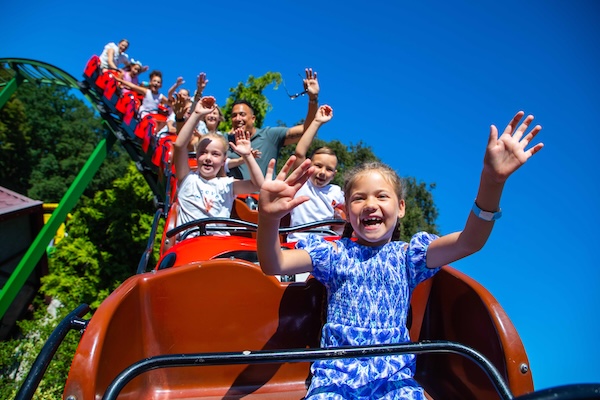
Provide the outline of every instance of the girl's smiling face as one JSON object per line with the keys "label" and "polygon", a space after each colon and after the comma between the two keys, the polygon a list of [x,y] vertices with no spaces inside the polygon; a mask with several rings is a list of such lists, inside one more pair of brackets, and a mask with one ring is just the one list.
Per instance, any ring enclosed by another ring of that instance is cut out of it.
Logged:
{"label": "girl's smiling face", "polygon": [[221,140],[213,138],[207,135],[201,138],[196,150],[197,154],[198,172],[202,178],[209,180],[215,178],[226,160],[226,149]]}
{"label": "girl's smiling face", "polygon": [[368,246],[380,246],[390,242],[398,219],[403,217],[405,212],[405,204],[404,200],[399,199],[393,184],[377,170],[371,170],[362,173],[356,177],[350,191],[347,195],[347,200],[348,219],[360,244]]}

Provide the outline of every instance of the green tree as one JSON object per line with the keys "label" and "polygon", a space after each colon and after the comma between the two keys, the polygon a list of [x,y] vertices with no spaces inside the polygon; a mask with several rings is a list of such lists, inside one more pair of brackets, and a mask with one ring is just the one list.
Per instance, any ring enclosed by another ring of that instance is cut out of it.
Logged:
{"label": "green tree", "polygon": [[[62,197],[81,169],[98,143],[107,133],[101,121],[83,101],[71,94],[67,88],[54,85],[36,85],[24,82],[0,112],[0,181],[0,185],[45,202],[58,202]],[[127,158],[120,146],[114,146],[98,174],[87,188],[85,193],[90,196],[96,191],[109,186],[116,177],[123,175],[127,165]]]}
{"label": "green tree", "polygon": [[[431,191],[435,188],[435,184],[426,185],[422,182],[418,182],[412,177],[405,177],[403,181],[405,191],[406,213],[402,221],[402,227],[401,238],[408,241],[415,232],[424,231],[437,234],[438,230],[435,222],[438,214]],[[343,188],[345,173],[357,164],[372,161],[380,161],[369,146],[365,146],[362,142],[346,145],[336,140],[327,142],[317,138],[312,142],[308,152],[309,156],[315,149],[326,146],[334,150],[338,159],[338,171],[332,182]],[[286,160],[294,153],[295,145],[283,147],[277,168],[281,169]]]}
{"label": "green tree", "polygon": [[29,186],[28,179],[31,174],[32,168],[32,161],[29,154],[29,148],[31,140],[30,131],[31,130],[27,122],[25,105],[18,99],[14,98],[13,100],[8,102],[0,111],[0,185],[19,193],[26,193]]}
{"label": "green tree", "polygon": [[272,108],[272,106],[265,95],[262,93],[267,86],[273,84],[276,90],[278,86],[282,81],[281,74],[276,72],[268,72],[257,78],[250,75],[246,83],[239,82],[235,88],[230,88],[230,94],[223,109],[225,120],[221,125],[222,129],[227,132],[231,130],[231,111],[233,107],[233,103],[239,99],[243,99],[249,102],[254,108],[256,118],[255,125],[257,128],[261,128],[266,115]]}

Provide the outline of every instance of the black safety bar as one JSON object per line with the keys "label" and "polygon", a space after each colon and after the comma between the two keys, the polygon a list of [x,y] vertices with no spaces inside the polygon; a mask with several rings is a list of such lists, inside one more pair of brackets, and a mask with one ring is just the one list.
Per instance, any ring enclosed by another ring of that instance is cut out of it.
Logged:
{"label": "black safety bar", "polygon": [[40,383],[55,353],[69,331],[74,329],[82,331],[86,328],[89,321],[80,318],[89,312],[89,306],[86,304],[81,304],[64,318],[53,331],[40,352],[17,394],[14,400],[28,400],[32,398]]}
{"label": "black safety bar", "polygon": [[147,244],[146,248],[143,253],[137,268],[137,274],[140,274],[146,272],[148,263],[154,247],[156,234],[159,221],[163,215],[163,211],[162,208],[158,208],[155,213],[151,230]]}
{"label": "black safety bar", "polygon": [[483,355],[474,349],[459,343],[447,341],[423,341],[389,345],[383,345],[352,347],[342,347],[311,349],[270,350],[234,352],[182,354],[153,356],[139,361],[131,365],[119,374],[111,383],[103,396],[103,400],[114,400],[127,383],[142,373],[161,368],[200,366],[209,366],[239,364],[254,364],[316,361],[322,359],[358,358],[403,354],[440,353],[453,353],[462,355],[472,360],[483,369],[493,383],[496,390],[502,400],[510,400],[514,397],[502,376],[490,361]]}
{"label": "black safety bar", "polygon": [[[170,230],[166,233],[166,237],[170,238],[182,232],[192,228],[198,227],[201,235],[206,235],[207,231],[206,224],[223,224],[229,226],[220,226],[207,229],[210,230],[226,230],[230,227],[241,227],[246,228],[248,231],[255,232],[259,226],[257,224],[240,220],[228,218],[222,218],[214,217],[212,218],[208,218],[200,219],[183,224]],[[308,231],[322,226],[337,225],[343,225],[346,221],[339,219],[327,219],[329,220],[318,221],[291,227],[285,227],[279,228],[279,233],[283,234],[295,232]]]}

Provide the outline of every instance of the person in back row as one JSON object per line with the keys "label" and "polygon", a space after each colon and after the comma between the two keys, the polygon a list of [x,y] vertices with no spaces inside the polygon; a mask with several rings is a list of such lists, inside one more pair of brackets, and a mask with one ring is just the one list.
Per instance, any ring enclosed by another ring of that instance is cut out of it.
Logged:
{"label": "person in back row", "polygon": [[[307,115],[304,124],[291,127],[267,127],[258,129],[254,126],[256,118],[253,106],[245,100],[237,100],[234,104],[231,112],[232,130],[241,129],[249,133],[253,149],[259,152],[260,157],[257,161],[263,174],[266,172],[270,158],[278,159],[281,148],[286,145],[298,143],[303,134],[312,121],[318,108],[318,95],[320,90],[316,72],[311,69],[305,69],[306,77],[303,81],[304,87],[309,98]],[[234,151],[230,150],[228,155],[230,159],[228,163],[229,175],[241,179],[250,179],[249,169]]]}
{"label": "person in back row", "polygon": [[[179,210],[177,218],[177,226],[200,219],[212,217],[222,217],[229,218],[236,194],[257,192],[265,179],[252,154],[249,134],[241,129],[235,131],[235,142],[228,143],[223,135],[208,133],[200,138],[196,146],[197,170],[192,171],[189,166],[188,155],[188,145],[193,135],[194,128],[203,116],[213,111],[215,107],[215,100],[212,96],[202,97],[180,131],[174,144],[173,156],[177,182],[177,200],[179,204]],[[218,175],[225,162],[228,147],[234,149],[244,160],[250,171],[251,180],[238,180],[231,177],[219,177]],[[227,234],[227,232],[210,232],[214,234]]]}
{"label": "person in back row", "polygon": [[104,48],[99,58],[102,70],[104,71],[107,69],[118,70],[121,65],[125,66],[129,64],[129,57],[125,52],[129,46],[129,41],[126,39],[122,39],[118,44],[118,45],[113,42],[108,43]]}
{"label": "person in back row", "polygon": [[[117,77],[114,78],[121,83],[125,87],[143,96],[143,100],[138,112],[141,119],[148,114],[155,114],[159,112],[159,104],[169,105],[168,98],[159,92],[162,86],[162,72],[155,70],[150,73],[150,84],[148,88],[129,82]],[[164,125],[156,128],[158,132]]]}
{"label": "person in back row", "polygon": [[[290,226],[296,226],[313,222],[336,218],[345,219],[344,206],[345,202],[343,190],[337,185],[331,183],[337,172],[338,161],[335,152],[330,148],[325,146],[315,150],[310,158],[314,171],[306,183],[299,190],[295,197],[305,196],[310,199],[291,210],[290,217]],[[319,107],[315,117],[298,143],[295,152],[296,160],[291,169],[293,170],[304,162],[309,147],[321,125],[331,120],[333,116],[333,110],[328,104]],[[287,241],[292,242],[306,237],[309,233],[297,232],[288,235]],[[336,231],[342,232],[344,226],[340,226]]]}

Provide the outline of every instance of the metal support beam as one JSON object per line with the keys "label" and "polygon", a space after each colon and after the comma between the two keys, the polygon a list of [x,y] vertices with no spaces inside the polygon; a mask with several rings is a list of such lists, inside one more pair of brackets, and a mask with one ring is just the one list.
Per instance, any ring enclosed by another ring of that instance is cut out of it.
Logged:
{"label": "metal support beam", "polygon": [[114,134],[110,134],[98,144],[98,145],[63,197],[58,206],[48,221],[43,227],[16,268],[0,291],[0,318],[2,318],[12,302],[41,258],[60,225],[66,218],[67,214],[71,211],[79,199],[81,195],[96,173],[116,140]]}
{"label": "metal support beam", "polygon": [[18,83],[16,78],[12,78],[4,87],[0,93],[0,108],[2,108],[10,98],[12,95],[16,90],[18,86]]}

